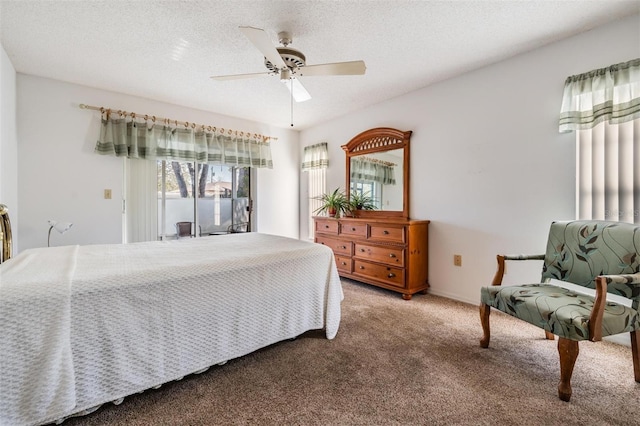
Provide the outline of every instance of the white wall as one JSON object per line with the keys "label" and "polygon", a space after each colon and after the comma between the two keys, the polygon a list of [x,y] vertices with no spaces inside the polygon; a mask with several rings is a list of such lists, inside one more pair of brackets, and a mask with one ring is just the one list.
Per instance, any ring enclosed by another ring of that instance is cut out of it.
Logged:
{"label": "white wall", "polygon": [[[0,204],[5,204],[9,209],[9,215],[12,226],[12,230],[16,230],[18,225],[18,153],[16,121],[16,72],[4,48],[0,45]],[[14,231],[12,237],[14,253],[18,250],[18,234]]]}
{"label": "white wall", "polygon": [[[99,130],[100,116],[99,112],[79,108],[80,103],[117,109],[275,136],[279,140],[272,142],[273,170],[262,169],[258,172],[257,231],[297,238],[299,230],[298,219],[298,161],[299,155],[298,132],[272,127],[262,124],[131,96],[17,73],[18,170],[19,182],[20,223],[18,230],[21,240],[21,249],[46,246],[47,242],[48,219],[73,222],[73,228],[65,234],[51,234],[51,245],[113,243],[122,242],[121,200],[123,193],[123,159],[98,155],[93,151]],[[112,189],[112,199],[104,200],[103,189]]]}
{"label": "white wall", "polygon": [[[375,127],[390,127],[413,131],[411,142],[411,218],[431,220],[430,229],[429,279],[432,293],[472,303],[479,303],[479,287],[490,284],[495,270],[495,254],[514,253],[544,253],[550,221],[575,218],[575,147],[573,134],[559,134],[557,125],[564,81],[567,76],[640,57],[640,16],[636,15],[608,25],[425,88],[301,132],[301,147],[326,140],[329,144],[330,161],[327,188],[344,187],[345,159],[340,146],[362,131]],[[529,279],[536,283],[540,276],[541,264],[534,262],[530,267],[509,263],[505,283]],[[306,176],[301,174],[301,218],[307,217]],[[453,267],[453,254],[462,254],[463,267]],[[301,220],[301,235],[307,235],[307,221]]]}
{"label": "white wall", "polygon": [[278,136],[281,139],[271,144],[271,150],[276,173],[267,169],[257,169],[258,184],[257,191],[257,197],[253,207],[259,212],[257,223],[258,231],[264,233],[278,234],[295,238],[299,238],[299,176],[301,151],[299,141],[299,132],[286,129],[280,129],[272,128],[267,134]]}

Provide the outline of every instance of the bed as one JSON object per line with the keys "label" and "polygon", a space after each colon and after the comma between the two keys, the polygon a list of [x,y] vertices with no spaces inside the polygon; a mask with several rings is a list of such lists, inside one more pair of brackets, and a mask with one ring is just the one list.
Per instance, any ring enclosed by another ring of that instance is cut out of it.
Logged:
{"label": "bed", "polygon": [[331,250],[319,244],[261,233],[243,233],[172,241],[111,245],[69,246],[26,250],[0,265],[0,425],[35,425],[58,421],[78,413],[86,413],[106,402],[119,402],[122,398],[225,362],[282,340],[291,339],[309,330],[324,329],[327,339],[334,339],[339,327],[342,290]]}

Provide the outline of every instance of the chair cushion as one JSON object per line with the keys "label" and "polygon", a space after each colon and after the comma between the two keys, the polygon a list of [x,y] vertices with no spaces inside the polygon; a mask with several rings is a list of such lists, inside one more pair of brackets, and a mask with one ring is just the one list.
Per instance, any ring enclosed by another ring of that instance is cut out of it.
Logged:
{"label": "chair cushion", "polygon": [[[544,329],[556,335],[572,340],[589,340],[588,322],[594,301],[594,297],[549,284],[529,284],[513,286],[490,286],[481,288],[481,301],[485,304]],[[603,318],[603,336],[608,336],[640,329],[640,315],[638,311],[614,302],[606,302]]]}

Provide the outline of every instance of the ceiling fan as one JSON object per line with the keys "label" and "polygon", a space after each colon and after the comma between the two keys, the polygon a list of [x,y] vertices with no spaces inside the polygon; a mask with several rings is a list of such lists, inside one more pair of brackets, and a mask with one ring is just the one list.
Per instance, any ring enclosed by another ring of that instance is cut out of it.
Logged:
{"label": "ceiling fan", "polygon": [[297,77],[316,76],[347,75],[364,75],[366,68],[364,61],[356,61],[310,65],[306,65],[306,59],[303,53],[296,49],[289,47],[292,41],[291,33],[285,32],[278,33],[278,38],[283,47],[275,47],[264,30],[247,26],[239,27],[243,33],[265,57],[264,64],[268,71],[259,73],[216,76],[210,77],[215,80],[225,80],[251,78],[267,75],[279,75],[280,80],[289,88],[293,99],[297,102],[301,102],[311,99],[310,95]]}

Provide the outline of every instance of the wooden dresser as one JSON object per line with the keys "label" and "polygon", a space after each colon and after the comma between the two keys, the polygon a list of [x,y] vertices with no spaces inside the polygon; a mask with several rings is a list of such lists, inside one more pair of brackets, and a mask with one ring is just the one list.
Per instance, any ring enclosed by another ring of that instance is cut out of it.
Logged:
{"label": "wooden dresser", "polygon": [[314,220],[315,226],[315,242],[326,245],[332,249],[334,253],[338,271],[341,276],[402,293],[402,298],[409,301],[414,293],[421,292],[425,293],[428,288],[428,221],[397,218],[334,218],[315,216]]}

